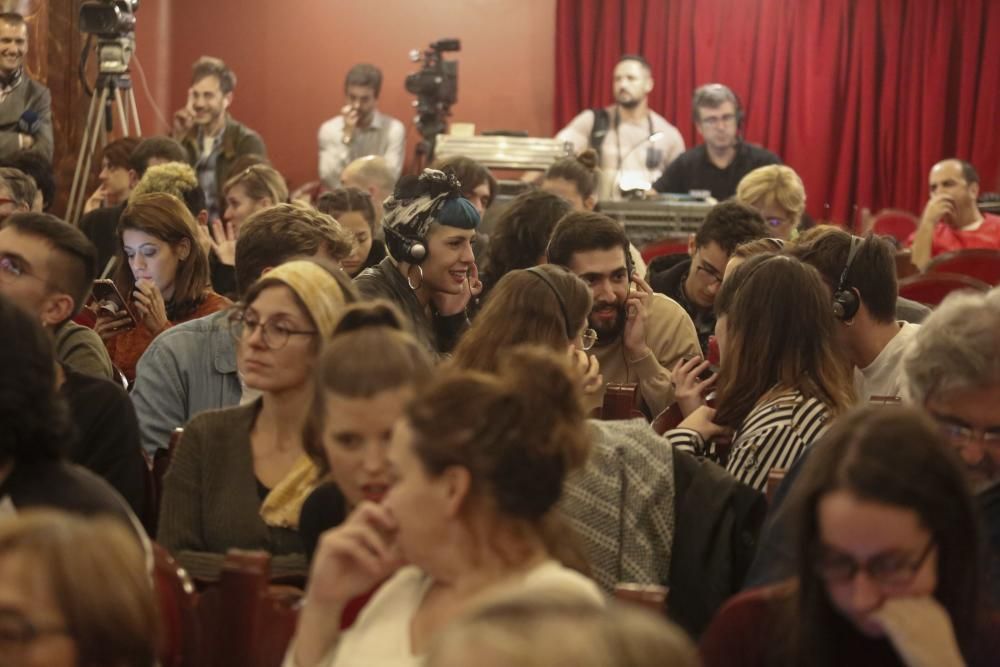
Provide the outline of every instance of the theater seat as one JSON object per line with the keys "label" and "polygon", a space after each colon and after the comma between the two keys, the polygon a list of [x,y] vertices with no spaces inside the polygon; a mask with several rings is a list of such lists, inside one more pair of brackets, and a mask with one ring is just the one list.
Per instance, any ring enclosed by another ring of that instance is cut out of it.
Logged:
{"label": "theater seat", "polygon": [[150,486],[147,496],[147,515],[143,523],[150,535],[156,536],[159,512],[163,493],[163,479],[169,467],[173,456],[182,438],[184,429],[177,427],[172,433],[166,449],[161,448],[156,451],[150,464],[151,472],[148,479]]}
{"label": "theater seat", "polygon": [[958,274],[981,280],[991,286],[1000,285],[1000,250],[981,248],[983,249],[967,249],[942,254],[933,258],[927,267],[926,273],[935,273]]}
{"label": "theater seat", "polygon": [[654,258],[669,255],[680,255],[682,260],[688,257],[688,241],[686,236],[684,237],[666,238],[645,244],[640,250],[644,263],[650,264]]}
{"label": "theater seat", "polygon": [[905,245],[910,236],[915,232],[919,221],[917,217],[909,212],[897,209],[883,209],[872,218],[871,225],[871,231],[876,234],[890,237],[896,240],[900,246]]}
{"label": "theater seat", "polygon": [[970,290],[984,292],[989,290],[990,286],[981,280],[958,274],[940,273],[929,273],[912,276],[899,282],[899,296],[919,302],[932,307],[938,305],[950,293],[960,290]]}
{"label": "theater seat", "polygon": [[646,418],[639,406],[639,399],[638,384],[619,384],[609,383],[606,387],[604,399],[600,412],[600,420],[625,420],[639,417]]}
{"label": "theater seat", "polygon": [[159,610],[161,639],[159,655],[161,667],[191,667],[200,664],[198,652],[200,637],[196,611],[196,597],[194,585],[185,571],[160,544],[153,543],[154,569],[153,575],[155,591]]}

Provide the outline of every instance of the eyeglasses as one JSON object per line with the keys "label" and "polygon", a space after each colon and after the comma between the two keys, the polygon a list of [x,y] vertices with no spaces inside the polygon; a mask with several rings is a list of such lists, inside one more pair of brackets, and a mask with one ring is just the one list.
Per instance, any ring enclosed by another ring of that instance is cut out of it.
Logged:
{"label": "eyeglasses", "polygon": [[846,584],[852,582],[860,571],[864,571],[873,581],[882,586],[899,588],[910,584],[930,554],[936,542],[932,538],[916,558],[904,555],[890,553],[877,555],[863,562],[858,562],[846,554],[838,553],[822,547],[814,564],[815,572],[829,584]]}
{"label": "eyeglasses", "polygon": [[991,450],[1000,451],[1000,426],[987,428],[976,428],[950,417],[929,411],[930,415],[934,418],[942,434],[955,446],[962,448],[976,442],[981,443]]}
{"label": "eyeglasses", "polygon": [[66,627],[54,625],[40,625],[34,623],[19,612],[12,609],[0,609],[0,647],[15,648],[21,649],[44,635],[64,635],[69,633]]}
{"label": "eyeglasses", "polygon": [[237,309],[229,317],[229,326],[231,335],[238,341],[251,338],[258,329],[260,329],[263,342],[270,350],[279,350],[286,346],[290,337],[295,335],[312,336],[319,334],[316,330],[307,331],[290,329],[284,322],[269,320],[262,322],[254,315],[249,314],[243,309]]}
{"label": "eyeglasses", "polygon": [[587,351],[591,349],[596,343],[598,339],[598,333],[592,328],[588,328],[580,334],[581,350]]}
{"label": "eyeglasses", "polygon": [[22,277],[31,277],[36,279],[47,285],[49,284],[45,279],[32,273],[22,265],[20,260],[8,254],[0,254],[0,280],[7,283],[12,282]]}
{"label": "eyeglasses", "polygon": [[712,267],[707,267],[700,260],[696,268],[696,273],[703,274],[714,284],[721,284],[724,278]]}
{"label": "eyeglasses", "polygon": [[766,219],[766,223],[772,227],[779,227],[788,223],[789,221],[783,218],[772,217]]}

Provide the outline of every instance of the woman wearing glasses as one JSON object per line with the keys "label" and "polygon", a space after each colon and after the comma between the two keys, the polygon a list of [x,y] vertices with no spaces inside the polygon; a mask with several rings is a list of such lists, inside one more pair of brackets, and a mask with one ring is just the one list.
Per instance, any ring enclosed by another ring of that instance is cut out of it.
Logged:
{"label": "woman wearing glasses", "polygon": [[743,177],[737,187],[735,200],[759,211],[767,223],[768,235],[787,241],[795,239],[805,211],[806,194],[801,179],[792,168],[782,165],[768,165],[754,170]]}
{"label": "woman wearing glasses", "polygon": [[248,290],[242,307],[233,314],[233,332],[237,340],[238,371],[245,386],[261,393],[256,401],[237,407],[203,413],[187,424],[182,441],[167,472],[157,538],[196,579],[216,579],[225,553],[229,548],[262,549],[273,553],[272,570],[276,576],[305,574],[304,550],[297,528],[302,504],[317,482],[317,470],[303,449],[302,435],[313,392],[313,369],[322,341],[330,336],[346,303],[354,301],[351,285],[340,271],[329,271],[313,261],[292,261],[271,270]]}
{"label": "woman wearing glasses", "polygon": [[127,302],[130,313],[109,314],[102,309],[94,328],[104,341],[113,363],[130,382],[134,381],[136,364],[154,338],[172,325],[212,314],[229,306],[231,301],[211,290],[208,261],[197,240],[197,224],[185,204],[175,197],[164,193],[152,193],[131,198],[118,223],[119,250],[113,280],[119,292]]}
{"label": "woman wearing glasses", "polygon": [[980,607],[980,546],[974,505],[958,459],[942,440],[934,424],[922,413],[906,408],[868,407],[842,418],[814,448],[789,493],[798,531],[795,580],[778,586],[748,591],[731,600],[719,613],[701,641],[705,667],[742,667],[780,665],[948,667],[996,665],[1000,649],[1000,624]]}
{"label": "woman wearing glasses", "polygon": [[508,272],[494,287],[470,329],[463,335],[453,354],[453,363],[464,368],[494,372],[504,356],[504,350],[521,343],[542,345],[555,351],[569,354],[580,373],[585,406],[588,410],[599,407],[603,383],[596,357],[588,352],[596,342],[597,334],[586,322],[592,306],[592,292],[582,280],[561,266],[545,264],[536,267]]}

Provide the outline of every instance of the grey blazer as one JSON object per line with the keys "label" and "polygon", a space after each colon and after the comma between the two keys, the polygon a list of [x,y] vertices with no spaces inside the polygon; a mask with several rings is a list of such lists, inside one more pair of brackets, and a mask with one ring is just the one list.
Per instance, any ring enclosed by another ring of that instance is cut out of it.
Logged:
{"label": "grey blazer", "polygon": [[19,142],[17,125],[22,114],[27,110],[32,110],[38,114],[41,128],[34,136],[35,142],[31,149],[42,154],[51,162],[53,155],[53,131],[51,113],[51,94],[47,87],[25,75],[21,81],[0,104],[0,157],[6,157],[19,150]]}

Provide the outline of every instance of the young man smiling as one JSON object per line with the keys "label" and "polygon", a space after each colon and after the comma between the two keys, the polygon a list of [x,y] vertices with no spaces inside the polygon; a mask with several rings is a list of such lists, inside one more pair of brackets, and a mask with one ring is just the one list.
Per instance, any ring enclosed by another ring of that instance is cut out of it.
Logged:
{"label": "young man smiling", "polygon": [[0,157],[7,157],[21,149],[31,149],[51,160],[53,151],[53,133],[51,117],[51,93],[46,87],[28,77],[24,67],[24,60],[28,47],[28,29],[24,19],[20,14],[12,12],[0,13]]}

